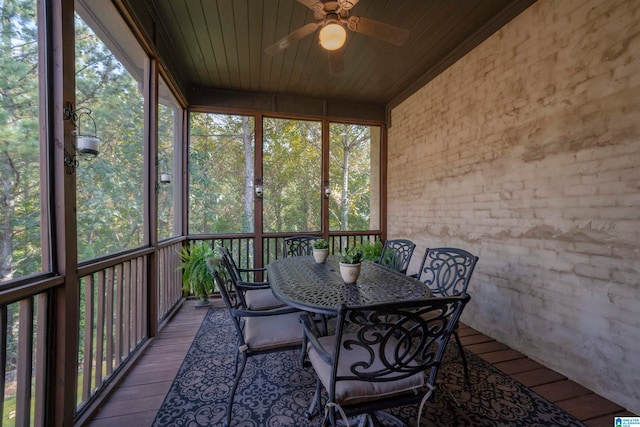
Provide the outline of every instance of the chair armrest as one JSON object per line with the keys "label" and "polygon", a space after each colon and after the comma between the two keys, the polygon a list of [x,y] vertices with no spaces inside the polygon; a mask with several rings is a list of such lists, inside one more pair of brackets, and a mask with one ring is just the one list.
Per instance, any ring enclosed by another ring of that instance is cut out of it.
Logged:
{"label": "chair armrest", "polygon": [[256,289],[266,289],[270,288],[270,286],[268,282],[249,282],[237,280],[236,285],[239,289],[247,290]]}
{"label": "chair armrest", "polygon": [[259,310],[233,309],[233,315],[243,317],[260,317],[269,316],[299,312],[301,310],[288,306],[279,307],[270,309]]}
{"label": "chair armrest", "polygon": [[240,272],[265,272],[266,270],[266,268],[264,267],[262,268],[238,268],[237,270]]}
{"label": "chair armrest", "polygon": [[236,269],[239,278],[245,278],[247,283],[249,281],[257,283],[269,283],[265,281],[261,282],[254,281],[259,273],[265,273],[267,268],[238,268]]}
{"label": "chair armrest", "polygon": [[303,330],[306,342],[316,350],[319,355],[325,362],[329,364],[333,363],[333,358],[331,353],[327,352],[317,338],[321,335],[316,325],[316,322],[312,320],[310,315],[307,313],[300,315],[300,320],[303,326]]}

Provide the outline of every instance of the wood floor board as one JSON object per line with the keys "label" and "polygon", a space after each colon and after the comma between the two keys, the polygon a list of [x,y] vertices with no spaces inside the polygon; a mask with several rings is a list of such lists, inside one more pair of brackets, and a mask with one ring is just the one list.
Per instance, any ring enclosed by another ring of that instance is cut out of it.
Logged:
{"label": "wood floor board", "polygon": [[533,391],[546,399],[554,403],[563,400],[565,400],[593,393],[590,390],[570,380],[564,380],[556,382],[531,387],[532,391]]}
{"label": "wood floor board", "polygon": [[566,380],[566,377],[552,370],[545,367],[542,367],[537,369],[519,373],[513,374],[512,377],[524,385],[530,388],[535,386],[552,383],[563,380]]}
{"label": "wood floor board", "polygon": [[129,386],[123,385],[119,388],[118,393],[114,394],[110,399],[110,402],[129,401],[137,398],[157,396],[158,395],[165,396],[173,381],[173,378],[169,379],[165,378],[163,381],[144,384],[134,384]]}
{"label": "wood floor board", "polygon": [[496,341],[486,335],[480,334],[472,334],[474,335],[460,336],[460,338],[462,343],[465,347],[468,346],[478,344],[491,342],[495,342]]}
{"label": "wood floor board", "polygon": [[544,366],[528,358],[516,358],[518,359],[508,360],[509,361],[495,363],[494,366],[503,372],[508,375],[530,371],[536,369],[542,368]]}
{"label": "wood floor board", "polygon": [[607,415],[613,415],[625,410],[618,405],[596,394],[593,393],[561,401],[555,403],[557,406],[572,414],[577,418],[581,420],[585,420]]}
{"label": "wood floor board", "polygon": [[521,353],[509,348],[506,349],[479,354],[479,356],[488,362],[494,364],[499,362],[503,362],[518,359],[525,358],[525,356]]}
{"label": "wood floor board", "polygon": [[504,344],[494,340],[491,341],[475,344],[465,345],[465,349],[466,348],[475,354],[479,355],[485,353],[494,352],[496,351],[509,349],[509,347]]}

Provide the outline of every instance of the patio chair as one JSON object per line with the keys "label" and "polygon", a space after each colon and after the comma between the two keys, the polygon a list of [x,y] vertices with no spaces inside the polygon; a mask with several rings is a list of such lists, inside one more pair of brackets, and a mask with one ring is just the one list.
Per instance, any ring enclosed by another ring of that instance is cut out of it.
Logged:
{"label": "patio chair", "polygon": [[293,256],[312,255],[312,242],[319,238],[315,236],[311,236],[301,235],[299,236],[295,236],[284,239],[285,247],[285,257]]}
{"label": "patio chair", "polygon": [[[427,248],[424,255],[418,274],[418,278],[430,288],[435,297],[445,297],[458,295],[466,292],[478,258],[465,250],[454,248]],[[462,359],[465,378],[467,385],[469,382],[469,374],[467,361],[458,332],[458,324],[453,331],[453,333]]]}
{"label": "patio chair", "polygon": [[299,321],[300,311],[291,307],[282,307],[273,309],[259,310],[248,309],[242,302],[239,292],[235,292],[230,278],[225,277],[219,273],[211,262],[207,262],[208,267],[220,291],[221,296],[228,310],[238,338],[234,360],[234,381],[227,405],[226,426],[230,426],[234,398],[248,358],[254,355],[297,349],[299,350],[302,342],[303,333]]}
{"label": "patio chair", "polygon": [[244,305],[250,309],[262,309],[275,308],[285,306],[285,304],[274,296],[269,285],[268,281],[255,281],[243,280],[243,275],[251,274],[255,280],[255,273],[265,272],[267,268],[257,268],[251,269],[243,268],[239,268],[235,262],[229,249],[225,247],[220,247],[219,249],[228,272],[230,278]]}
{"label": "patio chair", "polygon": [[419,426],[423,407],[433,393],[436,386],[436,377],[448,341],[466,304],[470,298],[466,293],[456,297],[424,299],[364,306],[341,306],[338,312],[335,335],[324,336],[318,331],[316,322],[306,314],[301,315],[307,345],[308,357],[318,377],[315,395],[307,413],[309,417],[317,411],[321,413],[321,397],[322,386],[327,392],[328,398],[324,407],[323,427],[328,420],[333,427],[341,421],[350,426],[348,418],[362,414],[369,419],[359,419],[359,425],[379,425],[381,417],[405,424],[388,413],[379,412],[394,407],[420,403],[417,422]]}
{"label": "patio chair", "polygon": [[416,246],[412,241],[405,239],[392,239],[386,241],[382,249],[378,264],[388,267],[406,274],[408,268],[411,260],[412,255]]}

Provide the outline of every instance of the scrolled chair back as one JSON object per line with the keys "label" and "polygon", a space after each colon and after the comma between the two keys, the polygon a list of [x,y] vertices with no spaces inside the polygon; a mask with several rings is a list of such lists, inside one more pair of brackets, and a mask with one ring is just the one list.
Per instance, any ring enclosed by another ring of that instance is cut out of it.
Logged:
{"label": "scrolled chair back", "polygon": [[345,422],[348,417],[364,413],[369,414],[381,410],[414,402],[420,402],[419,419],[424,405],[435,389],[437,375],[447,344],[465,306],[470,298],[466,293],[456,296],[362,306],[341,306],[336,320],[336,331],[334,336],[319,337],[312,333],[313,325],[310,317],[302,317],[309,344],[308,357],[318,375],[319,383],[327,389],[328,399],[325,408],[325,417],[334,425],[340,416]]}
{"label": "scrolled chair back", "polygon": [[[336,347],[336,358],[346,357],[351,361],[349,369],[344,372],[336,373],[336,381],[357,380],[383,382],[402,379],[438,367],[444,349],[454,327],[469,297],[466,295],[448,298],[435,298],[398,304],[382,304],[374,306],[351,307],[342,306],[338,315],[337,325],[336,342],[341,344]],[[355,353],[365,356],[359,360],[351,359]]]}
{"label": "scrolled chair back", "polygon": [[312,243],[319,238],[315,236],[302,235],[286,238],[284,239],[285,251],[285,257],[311,255],[313,251]]}
{"label": "scrolled chair back", "polygon": [[425,252],[418,275],[418,278],[430,288],[435,296],[451,296],[460,294],[466,292],[478,258],[470,253],[464,250],[456,248],[428,248]]}
{"label": "scrolled chair back", "polygon": [[406,273],[408,268],[416,245],[412,241],[405,239],[390,239],[384,243],[378,263],[387,267],[401,272]]}

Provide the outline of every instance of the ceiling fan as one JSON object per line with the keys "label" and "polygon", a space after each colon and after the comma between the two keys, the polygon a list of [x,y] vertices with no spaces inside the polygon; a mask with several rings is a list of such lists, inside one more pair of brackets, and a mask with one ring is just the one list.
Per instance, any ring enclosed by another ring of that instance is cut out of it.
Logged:
{"label": "ceiling fan", "polygon": [[350,10],[357,4],[359,0],[342,0],[321,2],[317,0],[296,0],[313,11],[317,22],[307,24],[291,33],[267,48],[265,52],[270,55],[274,55],[282,51],[304,37],[311,34],[320,28],[319,39],[321,46],[327,50],[329,54],[330,69],[333,74],[344,71],[343,48],[346,38],[346,28],[352,31],[383,40],[399,46],[403,45],[409,34],[408,30],[381,22],[357,16],[351,16]]}

